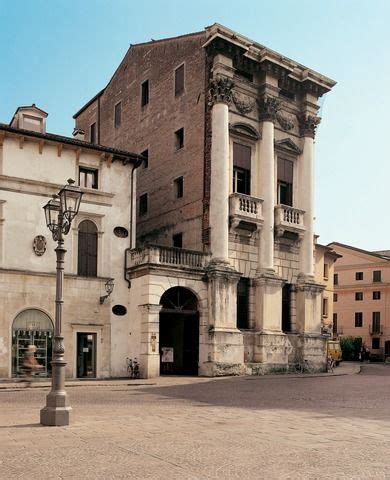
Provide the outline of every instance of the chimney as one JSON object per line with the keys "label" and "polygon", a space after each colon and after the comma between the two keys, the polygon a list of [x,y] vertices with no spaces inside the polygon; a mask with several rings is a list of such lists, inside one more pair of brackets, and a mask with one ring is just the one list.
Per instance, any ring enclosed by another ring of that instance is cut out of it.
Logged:
{"label": "chimney", "polygon": [[81,129],[77,128],[74,128],[73,133],[73,137],[77,140],[85,141],[85,131]]}

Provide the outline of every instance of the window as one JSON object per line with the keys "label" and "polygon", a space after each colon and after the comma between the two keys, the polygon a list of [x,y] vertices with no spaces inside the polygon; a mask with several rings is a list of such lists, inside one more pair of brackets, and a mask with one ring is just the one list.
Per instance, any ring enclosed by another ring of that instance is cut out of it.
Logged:
{"label": "window", "polygon": [[97,277],[97,228],[93,222],[89,220],[84,220],[79,224],[78,231],[78,275],[88,277]]}
{"label": "window", "polygon": [[338,274],[334,274],[334,285],[338,285],[338,280],[339,282],[338,275]]}
{"label": "window", "polygon": [[372,349],[380,349],[380,338],[372,338]]}
{"label": "window", "polygon": [[334,313],[333,316],[333,328],[332,328],[334,336],[335,335],[337,335],[337,313]]}
{"label": "window", "polygon": [[278,203],[289,206],[293,206],[293,161],[282,158],[278,158],[277,174],[278,192]]}
{"label": "window", "polygon": [[145,193],[139,196],[139,214],[140,216],[145,215],[148,211],[148,195],[149,194]]}
{"label": "window", "polygon": [[233,145],[233,192],[240,193],[250,195],[251,165],[251,147],[234,142]]}
{"label": "window", "polygon": [[363,280],[363,272],[356,272],[355,275],[355,280]]}
{"label": "window", "polygon": [[183,93],[184,91],[184,64],[180,66],[175,70],[175,96],[177,96]]}
{"label": "window", "polygon": [[379,291],[374,291],[373,294],[373,300],[380,300],[381,298],[381,292]]}
{"label": "window", "polygon": [[148,158],[149,154],[148,153],[148,149],[147,149],[142,152],[141,153],[141,154],[144,158],[144,164],[143,162],[144,168],[148,168]]}
{"label": "window", "polygon": [[175,198],[182,198],[183,196],[184,190],[183,192],[184,186],[183,181],[183,177],[178,177],[178,178],[174,180]]}
{"label": "window", "polygon": [[178,150],[184,147],[184,128],[181,128],[175,132],[175,146],[176,150]]}
{"label": "window", "polygon": [[372,315],[372,322],[371,333],[381,333],[380,316],[380,312],[373,312]]}
{"label": "window", "polygon": [[121,102],[120,102],[115,105],[114,114],[114,126],[115,128],[119,128],[121,124]]}
{"label": "window", "polygon": [[373,271],[373,282],[381,282],[381,271]]}
{"label": "window", "polygon": [[96,144],[97,142],[97,135],[96,122],[94,122],[94,123],[90,125],[90,143]]}
{"label": "window", "polygon": [[322,313],[323,317],[327,317],[328,315],[328,300],[327,298],[323,298],[322,307]]}
{"label": "window", "polygon": [[355,301],[362,301],[363,299],[363,292],[355,292]]}
{"label": "window", "polygon": [[326,279],[328,279],[329,267],[330,266],[326,263],[324,263],[324,268],[323,277]]}
{"label": "window", "polygon": [[249,329],[249,299],[250,283],[250,279],[241,277],[237,285],[237,328],[242,329]]}
{"label": "window", "polygon": [[282,331],[287,332],[292,332],[291,311],[291,294],[292,288],[291,290],[292,284],[285,284],[282,289]]}
{"label": "window", "polygon": [[79,169],[79,186],[81,187],[97,189],[98,187],[98,170],[81,167]]}
{"label": "window", "polygon": [[334,293],[333,296],[333,301],[336,302],[338,301],[338,294]]}
{"label": "window", "polygon": [[361,312],[355,312],[355,327],[362,327],[363,325],[363,313]]}
{"label": "window", "polygon": [[183,242],[183,237],[182,233],[176,233],[178,234],[174,234],[172,238],[173,242],[173,246],[178,248],[182,248]]}
{"label": "window", "polygon": [[149,81],[147,80],[141,84],[141,107],[142,107],[146,106],[149,102]]}

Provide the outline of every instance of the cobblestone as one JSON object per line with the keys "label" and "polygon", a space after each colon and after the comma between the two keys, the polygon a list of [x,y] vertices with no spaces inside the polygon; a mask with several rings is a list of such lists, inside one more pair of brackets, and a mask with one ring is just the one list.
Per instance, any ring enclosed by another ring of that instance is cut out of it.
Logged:
{"label": "cobblestone", "polygon": [[71,426],[67,427],[43,427],[38,424],[39,410],[44,404],[48,388],[39,386],[31,389],[0,389],[0,478],[63,479],[93,478],[98,479],[267,479],[386,479],[390,478],[390,461],[388,455],[390,448],[390,365],[363,365],[361,375],[333,376],[276,376],[212,379],[190,378],[165,378],[135,386],[128,382],[110,382],[93,386],[75,386],[68,391],[73,409]]}

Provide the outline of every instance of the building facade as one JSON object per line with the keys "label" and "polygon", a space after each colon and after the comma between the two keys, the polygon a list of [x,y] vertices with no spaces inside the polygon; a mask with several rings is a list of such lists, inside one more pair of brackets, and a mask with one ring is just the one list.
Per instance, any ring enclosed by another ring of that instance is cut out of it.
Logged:
{"label": "building facade", "polygon": [[130,300],[134,310],[135,339],[140,337],[139,355],[143,375],[148,378],[164,372],[215,375],[286,370],[291,363],[307,361],[320,370],[325,364],[325,341],[321,334],[321,313],[324,284],[315,280],[313,205],[314,138],[318,124],[318,98],[331,90],[335,82],[217,23],[198,33],[131,46],[108,85],[75,114],[76,127],[87,131],[89,141],[139,152],[145,157],[144,165],[137,174],[137,248],[127,251],[126,276],[131,283]]}
{"label": "building facade", "polygon": [[[43,207],[60,189],[69,178],[75,179],[84,193],[79,213],[72,224],[71,230],[65,238],[65,276],[63,288],[63,331],[65,342],[66,373],[68,377],[103,377],[124,375],[126,371],[126,357],[132,354],[128,343],[122,340],[129,335],[131,315],[129,305],[128,284],[123,275],[125,251],[135,239],[132,217],[132,197],[135,193],[134,169],[141,163],[138,156],[121,150],[98,146],[81,140],[46,133],[46,113],[34,105],[17,109],[10,125],[0,124],[0,377],[17,376],[28,344],[37,345],[37,358],[43,367],[41,375],[50,375],[51,367],[50,363],[55,315],[56,261],[54,249],[56,244],[46,226]],[[114,278],[114,291],[106,299],[105,283]]]}
{"label": "building facade", "polygon": [[334,314],[334,322],[337,326],[336,330],[339,336],[354,337],[359,337],[372,354],[380,358],[390,355],[390,251],[380,251],[372,252],[336,242],[328,245],[343,257],[338,260],[335,267]]}

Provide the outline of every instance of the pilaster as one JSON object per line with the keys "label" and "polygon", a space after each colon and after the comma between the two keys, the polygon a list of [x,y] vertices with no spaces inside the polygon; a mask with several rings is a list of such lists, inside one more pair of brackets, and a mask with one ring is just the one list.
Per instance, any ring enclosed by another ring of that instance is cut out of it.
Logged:
{"label": "pilaster", "polygon": [[154,378],[160,376],[160,363],[159,340],[159,314],[162,307],[161,305],[151,304],[138,305],[141,312],[141,343],[140,366],[140,374],[141,378]]}

